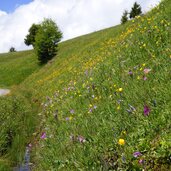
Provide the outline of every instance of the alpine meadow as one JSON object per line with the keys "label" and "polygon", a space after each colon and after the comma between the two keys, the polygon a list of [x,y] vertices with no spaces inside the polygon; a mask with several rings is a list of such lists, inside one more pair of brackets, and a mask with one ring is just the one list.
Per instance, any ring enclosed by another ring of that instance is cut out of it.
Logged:
{"label": "alpine meadow", "polygon": [[65,41],[58,44],[58,52],[56,56],[46,64],[39,65],[35,51],[33,50],[0,54],[0,88],[7,88],[11,92],[5,96],[0,96],[0,171],[7,171],[14,170],[22,166],[34,171],[112,171],[167,171],[171,170],[171,0],[163,0],[160,4],[147,13],[130,20],[123,24]]}

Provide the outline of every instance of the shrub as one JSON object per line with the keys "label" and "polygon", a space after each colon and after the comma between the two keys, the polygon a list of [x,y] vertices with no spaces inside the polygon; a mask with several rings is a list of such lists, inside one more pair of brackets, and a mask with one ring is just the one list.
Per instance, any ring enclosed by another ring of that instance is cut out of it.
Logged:
{"label": "shrub", "polygon": [[9,50],[9,52],[16,52],[15,48],[13,47],[12,46]]}

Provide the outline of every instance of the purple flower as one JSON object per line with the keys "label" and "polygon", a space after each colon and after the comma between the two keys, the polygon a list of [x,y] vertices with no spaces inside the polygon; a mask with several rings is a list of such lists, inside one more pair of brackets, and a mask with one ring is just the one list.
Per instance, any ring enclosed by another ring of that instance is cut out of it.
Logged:
{"label": "purple flower", "polygon": [[46,133],[44,132],[43,131],[40,138],[43,139],[47,138],[46,137]]}
{"label": "purple flower", "polygon": [[75,112],[72,108],[70,111],[71,114],[74,114]]}
{"label": "purple flower", "polygon": [[150,108],[146,105],[144,107],[144,115],[147,116],[148,116],[150,112]]}
{"label": "purple flower", "polygon": [[130,70],[129,69],[128,76],[129,74],[132,78],[133,75],[133,72]]}
{"label": "purple flower", "polygon": [[136,158],[142,155],[140,152],[135,152],[134,151],[133,156]]}
{"label": "purple flower", "polygon": [[65,121],[69,121],[69,117],[64,118],[67,120]]}
{"label": "purple flower", "polygon": [[91,107],[89,110],[89,112],[90,114],[93,110]]}

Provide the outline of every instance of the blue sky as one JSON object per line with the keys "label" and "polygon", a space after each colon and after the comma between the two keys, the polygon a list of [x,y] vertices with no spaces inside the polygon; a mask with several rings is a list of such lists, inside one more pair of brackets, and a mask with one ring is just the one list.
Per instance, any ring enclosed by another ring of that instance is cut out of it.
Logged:
{"label": "blue sky", "polygon": [[8,13],[10,13],[14,11],[18,6],[29,3],[30,2],[34,0],[0,0],[0,10],[4,11]]}

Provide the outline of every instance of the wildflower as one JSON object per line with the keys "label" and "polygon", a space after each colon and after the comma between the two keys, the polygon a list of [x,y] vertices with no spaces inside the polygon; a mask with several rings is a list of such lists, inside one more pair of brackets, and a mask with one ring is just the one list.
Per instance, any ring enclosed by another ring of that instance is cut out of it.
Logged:
{"label": "wildflower", "polygon": [[66,121],[70,121],[74,118],[71,116],[70,117],[66,117]]}
{"label": "wildflower", "polygon": [[145,160],[143,159],[141,159],[137,162],[140,164],[144,164]]}
{"label": "wildflower", "polygon": [[137,76],[137,79],[140,80],[140,76]]}
{"label": "wildflower", "polygon": [[46,133],[44,132],[43,131],[40,138],[43,139],[47,138],[46,137]]}
{"label": "wildflower", "polygon": [[145,74],[148,74],[151,70],[152,69],[145,68],[144,71]]}
{"label": "wildflower", "polygon": [[88,113],[92,113],[93,109],[92,111],[92,108],[90,108]]}
{"label": "wildflower", "polygon": [[123,88],[119,88],[118,91],[121,92],[123,91]]}
{"label": "wildflower", "polygon": [[128,75],[133,76],[133,72],[130,70],[129,69]]}
{"label": "wildflower", "polygon": [[143,79],[144,81],[148,79],[147,78],[146,76],[143,76]]}
{"label": "wildflower", "polygon": [[78,136],[77,139],[80,143],[84,143],[86,141],[84,137],[82,136]]}
{"label": "wildflower", "polygon": [[149,115],[150,111],[149,107],[146,105],[144,107],[144,115],[147,116]]}
{"label": "wildflower", "polygon": [[123,139],[119,139],[118,144],[121,145],[125,145],[125,140]]}
{"label": "wildflower", "polygon": [[126,131],[122,131],[122,134],[125,135],[126,135]]}
{"label": "wildflower", "polygon": [[120,110],[120,104],[117,108],[117,110]]}
{"label": "wildflower", "polygon": [[69,117],[66,117],[66,121],[69,121]]}
{"label": "wildflower", "polygon": [[96,109],[97,107],[95,104],[93,108]]}
{"label": "wildflower", "polygon": [[144,63],[142,64],[143,68],[146,64]]}
{"label": "wildflower", "polygon": [[70,111],[71,114],[74,114],[75,112],[72,108]]}
{"label": "wildflower", "polygon": [[136,158],[142,155],[140,152],[135,152],[134,151],[133,156]]}

